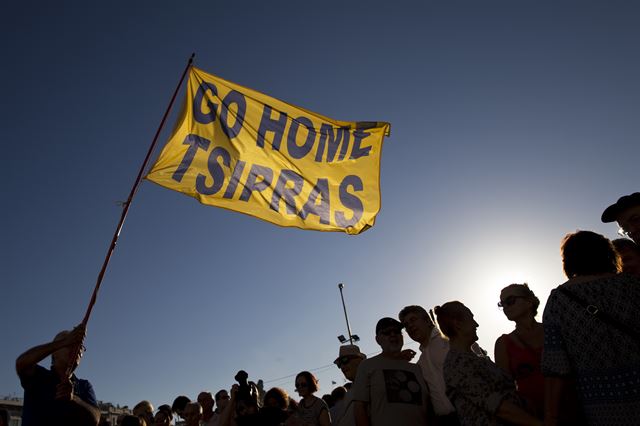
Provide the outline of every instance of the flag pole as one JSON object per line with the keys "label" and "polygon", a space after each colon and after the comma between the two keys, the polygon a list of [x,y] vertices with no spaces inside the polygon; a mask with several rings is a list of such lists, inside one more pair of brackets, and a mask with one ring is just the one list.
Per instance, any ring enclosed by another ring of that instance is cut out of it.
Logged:
{"label": "flag pole", "polygon": [[[110,260],[115,248],[129,209],[142,179],[142,176],[157,142],[159,136],[181,86],[188,71],[192,66],[195,53],[192,53],[177,85],[175,89],[172,97],[159,125],[148,151],[131,190],[128,199],[123,205],[121,216],[104,261],[96,282],[91,298],[81,325],[86,326],[89,320],[91,313],[96,301],[98,292]],[[75,360],[82,345],[79,344],[70,360]],[[73,367],[71,362],[69,369]],[[69,375],[72,371],[68,371]]]}

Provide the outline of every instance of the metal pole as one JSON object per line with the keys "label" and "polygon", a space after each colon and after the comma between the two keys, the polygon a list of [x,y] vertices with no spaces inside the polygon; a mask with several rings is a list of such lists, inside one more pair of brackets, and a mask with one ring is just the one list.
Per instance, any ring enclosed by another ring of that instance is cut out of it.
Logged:
{"label": "metal pole", "polygon": [[343,283],[339,283],[338,286],[340,293],[346,322],[347,328],[350,344],[353,344],[353,339],[351,331],[349,322],[345,303],[343,295]]}

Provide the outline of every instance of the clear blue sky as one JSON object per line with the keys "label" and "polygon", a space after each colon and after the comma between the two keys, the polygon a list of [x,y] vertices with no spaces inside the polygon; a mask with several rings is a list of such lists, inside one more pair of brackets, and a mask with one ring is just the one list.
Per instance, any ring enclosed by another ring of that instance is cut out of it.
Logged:
{"label": "clear blue sky", "polygon": [[[274,379],[332,363],[338,351],[337,335],[346,333],[337,284],[343,281],[353,331],[362,337],[363,352],[375,353],[374,326],[379,317],[393,316],[408,303],[430,307],[456,298],[471,307],[480,325],[480,343],[492,353],[495,338],[513,327],[496,307],[500,287],[526,279],[542,300],[563,280],[558,247],[563,234],[581,228],[615,237],[615,226],[600,223],[601,210],[620,196],[640,189],[640,124],[640,5],[627,1],[504,1],[269,2],[221,1],[168,2],[12,2],[2,5],[2,175],[2,230],[0,334],[0,395],[23,393],[13,367],[17,354],[80,322],[120,213],[117,201],[125,199],[188,56],[196,51],[196,65],[204,70],[335,119],[389,121],[393,128],[382,153],[382,208],[375,227],[358,236],[282,228],[233,212],[204,206],[185,196],[144,181],[131,209],[89,325],[86,354],[77,375],[91,379],[100,400],[131,405],[145,398],[160,406],[182,393],[194,399],[199,391],[229,388],[238,369],[292,392],[293,378]],[[322,394],[344,380],[339,371],[333,365],[318,371]],[[163,144],[173,124],[177,108],[162,136]]]}

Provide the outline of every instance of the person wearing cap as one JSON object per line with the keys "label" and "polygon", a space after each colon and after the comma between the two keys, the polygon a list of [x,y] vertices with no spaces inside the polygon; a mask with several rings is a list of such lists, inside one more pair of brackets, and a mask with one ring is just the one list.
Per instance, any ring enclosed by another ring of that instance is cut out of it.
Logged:
{"label": "person wearing cap", "polygon": [[640,244],[640,191],[635,193],[621,197],[617,202],[606,208],[602,214],[601,219],[603,223],[617,222],[619,226],[619,234],[632,239],[638,244]]}
{"label": "person wearing cap", "polygon": [[[334,362],[342,372],[347,380],[354,382],[358,368],[361,363],[367,356],[362,353],[357,345],[342,345],[339,350],[339,355]],[[344,398],[331,408],[330,412],[333,425],[346,426],[355,425],[355,421],[353,409],[353,394],[351,390],[348,390]]]}
{"label": "person wearing cap", "polygon": [[376,326],[376,341],[382,349],[382,353],[369,359],[365,359],[360,363],[352,389],[355,420],[356,426],[397,426],[427,425],[429,392],[421,371],[418,365],[409,363],[402,351],[403,344],[402,323],[392,318],[387,317],[379,320]]}
{"label": "person wearing cap", "polygon": [[[77,378],[73,372],[79,364],[84,349],[81,345],[85,334],[85,325],[79,325],[71,331],[62,331],[55,336],[53,341],[36,346],[28,350],[18,357],[16,361],[16,370],[24,390],[24,402],[22,414],[22,426],[50,424],[86,425],[97,425],[100,418],[100,413],[93,388],[89,381]],[[51,369],[47,369],[37,364],[48,356],[51,356]],[[75,359],[71,359],[73,350],[80,347]]]}

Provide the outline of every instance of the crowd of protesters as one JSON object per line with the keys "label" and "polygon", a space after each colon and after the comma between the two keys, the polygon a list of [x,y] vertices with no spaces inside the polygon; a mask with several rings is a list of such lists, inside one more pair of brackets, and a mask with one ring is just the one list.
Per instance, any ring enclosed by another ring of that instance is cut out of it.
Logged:
{"label": "crowd of protesters", "polygon": [[[495,341],[494,361],[477,345],[479,324],[470,309],[459,301],[446,302],[429,311],[418,305],[405,306],[395,318],[380,318],[375,327],[375,339],[381,349],[381,354],[367,358],[355,344],[340,345],[335,363],[349,382],[321,398],[315,395],[319,390],[317,378],[306,370],[296,375],[294,383],[299,400],[292,399],[283,389],[275,387],[265,392],[262,382],[252,383],[244,371],[237,372],[235,385],[214,394],[203,391],[192,401],[188,396],[178,396],[171,405],[160,405],[156,411],[148,400],[135,405],[132,415],[123,416],[117,423],[122,426],[137,425],[239,426],[420,425],[640,425],[640,220],[640,192],[621,198],[602,213],[602,222],[617,222],[625,239],[611,241],[595,232],[579,231],[566,235],[561,244],[562,264],[567,281],[552,291],[544,308],[542,323],[535,320],[541,302],[525,282],[506,285],[500,293],[498,305],[516,328]],[[23,425],[98,425],[101,419],[91,384],[72,374],[81,359],[85,328],[80,326],[69,332],[61,332],[51,342],[31,348],[17,359],[16,368],[24,390]],[[420,344],[420,355],[416,363],[410,362],[417,353],[404,348],[403,328],[411,339]],[[37,363],[52,355],[51,369],[42,368]]]}

